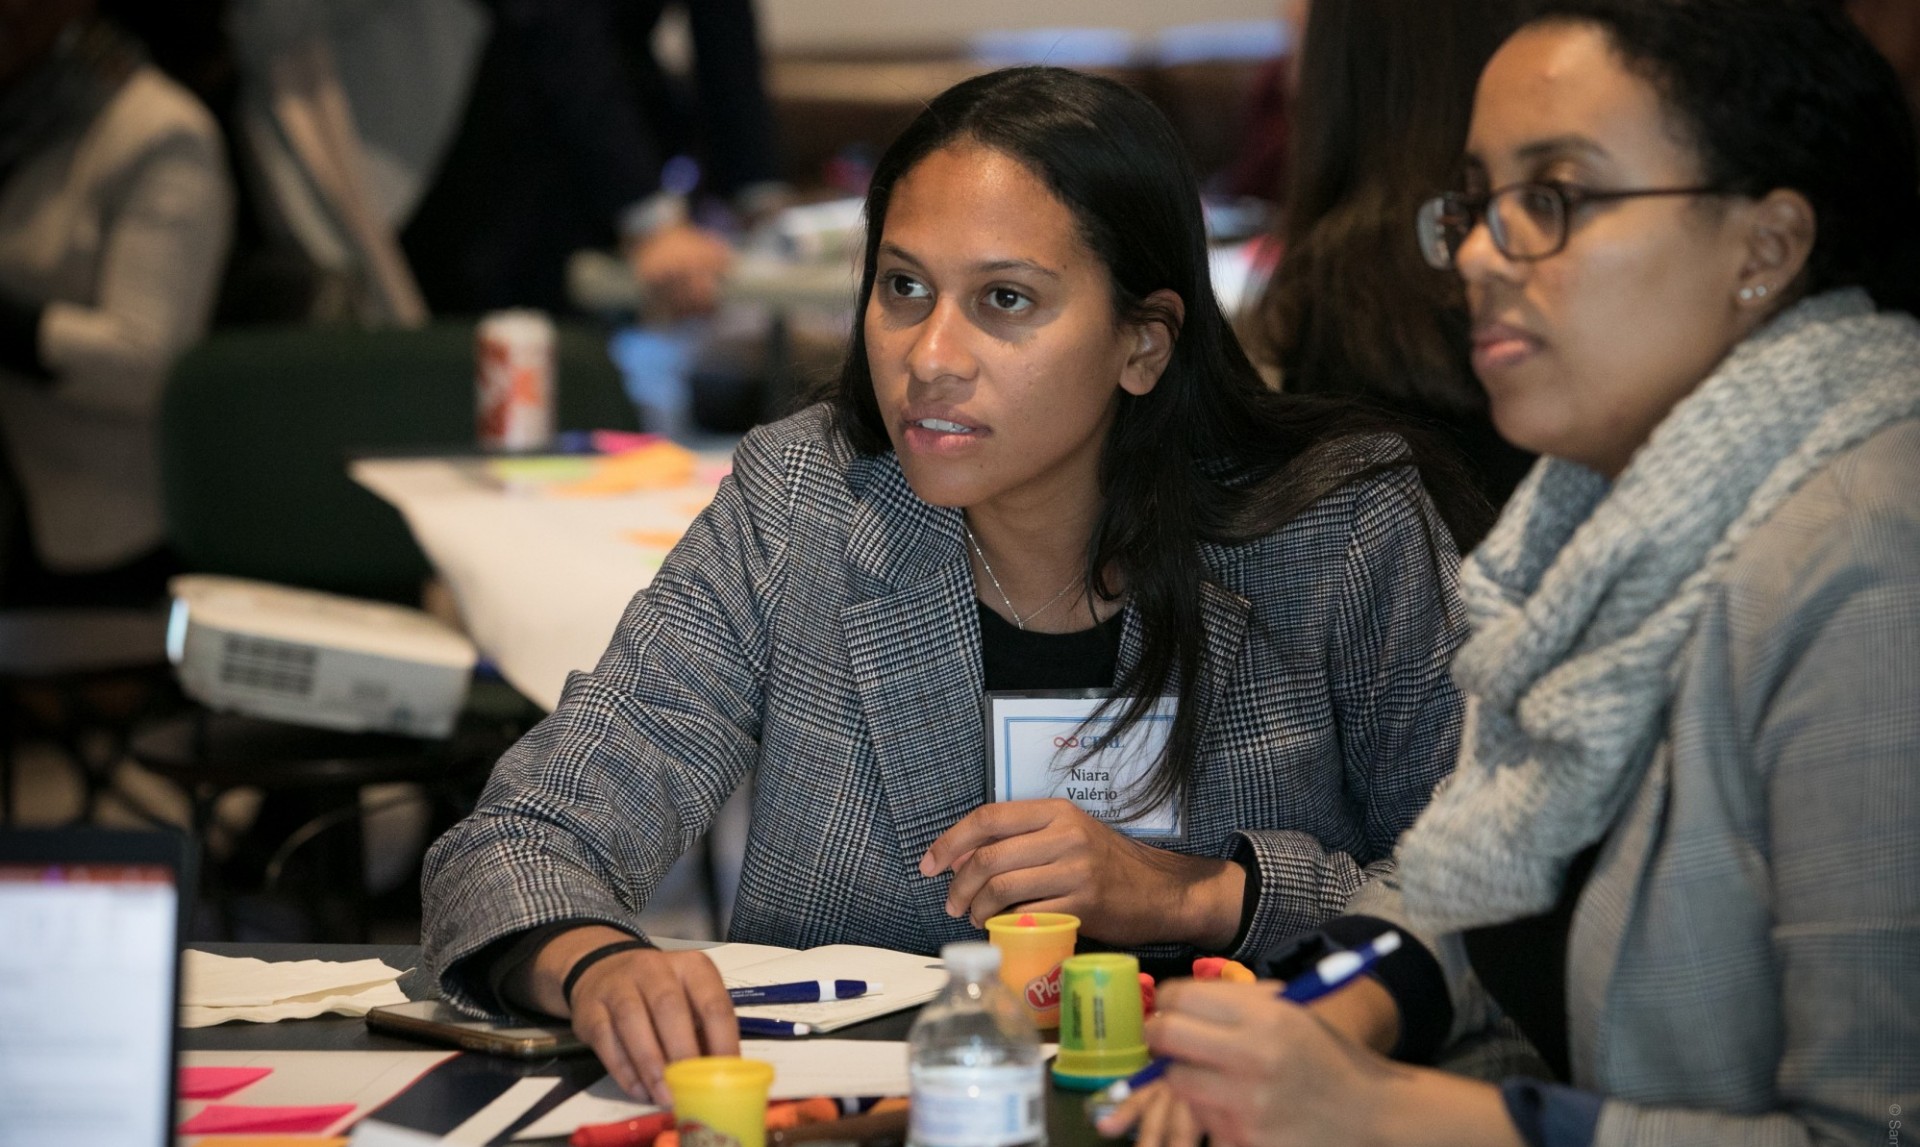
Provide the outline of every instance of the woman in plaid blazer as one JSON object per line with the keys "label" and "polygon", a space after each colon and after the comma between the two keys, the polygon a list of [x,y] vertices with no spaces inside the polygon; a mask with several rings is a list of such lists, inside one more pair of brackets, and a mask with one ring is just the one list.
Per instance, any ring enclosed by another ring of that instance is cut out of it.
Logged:
{"label": "woman in plaid blazer", "polygon": [[[1087,936],[1126,947],[1244,952],[1326,917],[1383,866],[1451,759],[1462,709],[1444,668],[1460,633],[1451,546],[1405,444],[1347,408],[1269,393],[1233,341],[1209,287],[1198,193],[1171,129],[1146,100],[1118,85],[1057,69],[1021,69],[971,80],[936,100],[883,159],[871,190],[862,311],[845,372],[826,403],[746,437],[728,482],[627,613],[595,672],[574,677],[555,713],[502,760],[475,812],[433,847],[426,870],[426,947],[448,997],[469,1008],[514,1005],[569,1017],[625,1086],[658,1094],[661,1061],[734,1044],[733,1017],[710,961],[649,949],[634,920],[667,868],[698,836],[751,768],[758,786],[731,939],[792,946],[849,941],[931,953],[1009,905],[1077,913]],[[1064,800],[988,803],[981,695],[1030,669],[1000,656],[1013,648],[1051,659],[1052,642],[1078,642],[1066,684],[1114,687],[1120,734],[1160,695],[1179,698],[1168,746],[1139,797],[1184,801],[1186,836],[1167,849],[1131,841]]]}

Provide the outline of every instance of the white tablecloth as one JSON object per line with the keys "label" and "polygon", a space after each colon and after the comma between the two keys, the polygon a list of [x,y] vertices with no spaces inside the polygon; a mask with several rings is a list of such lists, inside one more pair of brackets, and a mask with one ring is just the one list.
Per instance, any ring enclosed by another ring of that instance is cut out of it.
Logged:
{"label": "white tablecloth", "polygon": [[730,459],[727,454],[703,453],[693,482],[681,488],[616,496],[563,498],[534,491],[510,491],[488,476],[484,463],[463,459],[364,459],[351,464],[351,477],[396,507],[456,599],[469,635],[514,687],[548,710],[557,703],[568,672],[595,665],[631,597],[650,582],[670,546],[711,500]]}
{"label": "white tablecloth", "polygon": [[[694,481],[682,488],[616,496],[571,499],[504,488],[480,461],[467,459],[383,459],[354,461],[351,477],[397,508],[434,567],[455,594],[468,634],[513,686],[548,711],[556,705],[569,672],[594,667],[632,595],[648,584],[670,548],[712,498],[731,461],[728,452],[702,452]],[[750,780],[722,812],[705,846],[676,864],[640,920],[654,934],[702,939],[722,937],[737,885],[750,817]]]}

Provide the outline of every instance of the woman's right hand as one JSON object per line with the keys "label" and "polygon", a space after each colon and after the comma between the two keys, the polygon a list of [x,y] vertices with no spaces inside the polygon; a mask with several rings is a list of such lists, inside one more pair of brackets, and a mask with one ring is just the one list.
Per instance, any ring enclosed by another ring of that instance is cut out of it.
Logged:
{"label": "woman's right hand", "polygon": [[616,953],[591,965],[574,984],[570,1002],[561,992],[566,977],[578,960],[602,945],[632,938],[615,929],[591,925],[564,933],[542,948],[534,962],[533,1002],[547,1013],[569,1017],[575,1034],[592,1048],[617,1083],[634,1098],[667,1106],[672,1098],[664,1082],[664,1067],[672,1061],[703,1055],[738,1055],[739,1026],[727,990],[714,963],[700,952],[635,949]]}
{"label": "woman's right hand", "polygon": [[[1137,1091],[1099,1122],[1096,1129],[1105,1137],[1118,1138],[1132,1131],[1137,1147],[1198,1147],[1203,1132],[1193,1110],[1162,1081],[1157,1081]],[[1359,1044],[1382,1053],[1388,1052],[1399,1039],[1399,1012],[1390,994],[1376,981],[1367,976],[1307,1006],[1324,1024]],[[1276,990],[1283,985],[1276,981],[1262,981]]]}

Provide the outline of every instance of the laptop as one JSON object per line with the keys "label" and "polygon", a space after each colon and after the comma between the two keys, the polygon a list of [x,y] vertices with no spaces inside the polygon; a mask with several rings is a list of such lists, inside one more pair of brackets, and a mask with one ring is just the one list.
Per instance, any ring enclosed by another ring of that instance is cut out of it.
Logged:
{"label": "laptop", "polygon": [[0,1147],[168,1147],[173,1141],[176,1025],[181,922],[189,891],[186,839],[179,833],[71,829],[0,831]]}

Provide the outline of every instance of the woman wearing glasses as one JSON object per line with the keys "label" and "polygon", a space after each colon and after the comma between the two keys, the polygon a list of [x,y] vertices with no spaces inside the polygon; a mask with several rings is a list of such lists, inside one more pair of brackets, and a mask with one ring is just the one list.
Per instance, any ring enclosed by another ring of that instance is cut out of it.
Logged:
{"label": "woman wearing glasses", "polygon": [[[1272,975],[1297,976],[1318,952],[1394,928],[1414,940],[1369,978],[1305,1011],[1273,999],[1271,985],[1174,985],[1149,1033],[1180,1105],[1159,1104],[1145,1141],[1190,1140],[1196,1125],[1227,1144],[1782,1144],[1894,1142],[1920,1105],[1920,359],[1920,180],[1909,117],[1893,73],[1832,5],[1813,0],[1555,0],[1496,53],[1478,86],[1463,191],[1428,204],[1418,230],[1430,261],[1463,277],[1474,320],[1474,361],[1503,436],[1545,455],[1462,573],[1473,631],[1454,664],[1470,706],[1459,769],[1400,842],[1398,878],[1362,891],[1343,918],[1271,958]],[[1480,1059],[1482,1079],[1406,1065],[1435,1059],[1465,1071],[1457,1053],[1505,1022],[1515,1023],[1552,1068],[1538,1079]]]}

